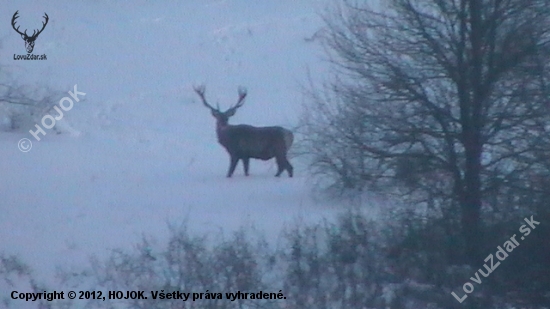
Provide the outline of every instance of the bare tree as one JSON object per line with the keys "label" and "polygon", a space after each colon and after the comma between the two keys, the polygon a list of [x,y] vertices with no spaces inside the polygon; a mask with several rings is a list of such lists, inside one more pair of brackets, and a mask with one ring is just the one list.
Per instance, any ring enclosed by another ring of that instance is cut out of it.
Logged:
{"label": "bare tree", "polygon": [[0,66],[0,115],[4,118],[2,122],[3,130],[9,131],[14,130],[26,130],[33,129],[35,124],[40,121],[41,117],[50,112],[57,102],[56,99],[63,95],[61,91],[56,91],[44,86],[30,85],[18,82],[5,67]]}
{"label": "bare tree", "polygon": [[550,174],[547,161],[550,150],[549,130],[550,76],[550,6],[543,0],[390,0],[378,3],[363,1],[356,3],[345,1],[325,17],[326,26],[323,41],[335,69],[335,80],[324,87],[324,95],[316,94],[303,119],[304,142],[313,159],[311,168],[334,188],[387,189],[416,203],[422,203],[450,217],[459,214],[455,223],[462,228],[465,258],[471,264],[479,264],[482,258],[479,251],[480,225],[484,218],[491,220],[497,215],[505,216],[524,205],[514,205],[524,196],[542,193],[535,179],[546,179]]}

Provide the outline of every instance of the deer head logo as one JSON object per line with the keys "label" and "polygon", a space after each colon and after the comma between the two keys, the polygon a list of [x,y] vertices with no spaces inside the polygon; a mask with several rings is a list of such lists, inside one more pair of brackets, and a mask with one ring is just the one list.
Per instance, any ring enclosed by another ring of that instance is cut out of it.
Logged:
{"label": "deer head logo", "polygon": [[16,29],[16,19],[19,18],[18,14],[18,10],[13,15],[11,23],[14,30],[21,35],[21,36],[25,42],[25,47],[27,51],[27,53],[31,54],[34,48],[35,41],[38,36],[44,29],[48,22],[49,18],[47,14],[45,12],[45,16],[43,16],[45,20],[43,23],[42,29],[38,30],[34,30],[32,35],[31,36],[27,35],[27,29],[23,32],[19,31],[19,25]]}

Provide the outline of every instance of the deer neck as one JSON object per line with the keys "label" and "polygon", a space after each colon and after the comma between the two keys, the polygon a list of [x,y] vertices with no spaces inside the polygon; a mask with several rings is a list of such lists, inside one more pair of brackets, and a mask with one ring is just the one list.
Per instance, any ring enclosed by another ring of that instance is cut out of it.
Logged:
{"label": "deer neck", "polygon": [[216,131],[218,139],[218,140],[221,144],[225,144],[227,140],[226,139],[227,131],[230,127],[230,125],[226,123],[225,124],[223,123],[218,122],[216,126]]}

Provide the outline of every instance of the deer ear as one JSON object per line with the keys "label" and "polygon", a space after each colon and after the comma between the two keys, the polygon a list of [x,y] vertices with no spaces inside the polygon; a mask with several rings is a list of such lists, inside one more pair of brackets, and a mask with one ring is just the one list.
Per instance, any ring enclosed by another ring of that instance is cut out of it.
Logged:
{"label": "deer ear", "polygon": [[229,117],[233,116],[236,112],[236,110],[234,109],[229,109],[229,110],[225,112],[225,114],[228,118]]}

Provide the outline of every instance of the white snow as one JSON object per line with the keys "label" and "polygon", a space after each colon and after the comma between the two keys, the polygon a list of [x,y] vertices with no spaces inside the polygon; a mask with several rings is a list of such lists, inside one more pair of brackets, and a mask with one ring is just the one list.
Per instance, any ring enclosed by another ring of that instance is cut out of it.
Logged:
{"label": "white snow", "polygon": [[[319,46],[305,40],[319,29],[321,21],[318,15],[326,2],[318,0],[277,0],[255,1],[244,0],[128,1],[84,0],[62,2],[22,1],[3,3],[0,13],[2,43],[0,50],[0,64],[10,69],[21,83],[46,85],[63,92],[72,91],[74,86],[87,94],[57,123],[62,135],[48,129],[38,142],[28,132],[0,133],[0,252],[17,255],[32,267],[38,280],[55,286],[54,274],[56,266],[77,267],[87,263],[90,254],[106,254],[109,249],[134,245],[144,233],[161,239],[167,236],[167,222],[187,221],[197,232],[231,230],[252,222],[275,238],[284,226],[300,218],[314,222],[335,212],[333,205],[313,199],[303,162],[291,158],[296,170],[296,178],[275,178],[275,162],[251,161],[251,177],[244,177],[240,164],[232,179],[225,178],[229,158],[215,138],[215,121],[198,100],[191,86],[205,82],[207,99],[224,107],[236,102],[238,85],[249,88],[246,103],[230,121],[235,124],[295,126],[304,99],[300,87],[307,83],[307,72],[316,77],[322,76],[326,69]],[[21,28],[39,28],[44,11],[49,15],[49,23],[36,41],[34,54],[47,54],[47,61],[14,61],[13,54],[25,54],[23,39],[8,25],[15,10],[19,10]],[[16,144],[22,138],[28,138],[33,142],[31,151],[22,154]],[[1,126],[9,126],[9,121],[2,118]]]}

